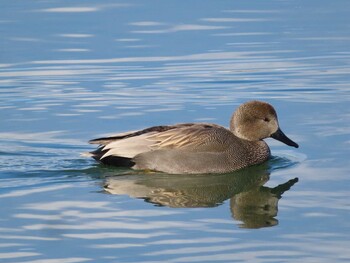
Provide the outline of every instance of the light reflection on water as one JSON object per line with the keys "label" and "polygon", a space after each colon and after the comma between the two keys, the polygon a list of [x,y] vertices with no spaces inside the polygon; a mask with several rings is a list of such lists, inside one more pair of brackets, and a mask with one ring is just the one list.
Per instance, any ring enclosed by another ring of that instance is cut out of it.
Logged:
{"label": "light reflection on water", "polygon": [[[195,1],[152,1],[146,4],[136,0],[125,3],[88,1],[69,3],[27,1],[20,4],[3,1],[0,10],[1,15],[0,100],[0,256],[1,262],[216,262],[249,261],[256,262],[289,261],[312,262],[350,261],[348,231],[349,193],[348,189],[350,116],[349,107],[349,48],[347,1],[319,2],[274,1],[261,3],[202,1],[200,8]],[[297,150],[291,150],[277,142],[268,139],[274,157],[266,164],[228,175],[176,177],[158,174],[143,174],[100,166],[93,161],[79,156],[92,148],[86,142],[97,135],[142,128],[152,125],[192,121],[209,121],[227,126],[231,113],[238,104],[249,99],[267,100],[276,106],[283,130],[302,146]]]}

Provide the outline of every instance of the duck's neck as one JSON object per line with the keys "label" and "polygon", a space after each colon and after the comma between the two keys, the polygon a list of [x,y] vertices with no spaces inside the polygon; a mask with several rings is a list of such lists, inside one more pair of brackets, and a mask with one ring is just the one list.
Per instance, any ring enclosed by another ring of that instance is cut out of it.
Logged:
{"label": "duck's neck", "polygon": [[235,125],[234,123],[234,119],[232,116],[230,123],[230,131],[237,137],[244,140],[249,141],[256,141],[248,136],[245,136],[245,133],[241,131],[241,130],[238,125]]}

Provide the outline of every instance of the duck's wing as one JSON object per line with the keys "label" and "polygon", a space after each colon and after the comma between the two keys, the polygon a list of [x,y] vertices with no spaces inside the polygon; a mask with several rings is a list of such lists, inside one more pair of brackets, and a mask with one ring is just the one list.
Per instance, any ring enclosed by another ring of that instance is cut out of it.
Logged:
{"label": "duck's wing", "polygon": [[120,133],[110,136],[106,137],[102,137],[95,139],[90,140],[89,143],[92,144],[97,144],[106,146],[108,144],[116,141],[133,137],[135,137],[146,134],[158,133],[162,132],[181,127],[190,126],[193,124],[189,123],[185,123],[187,124],[182,124],[163,126],[155,126],[141,130],[131,131]]}
{"label": "duck's wing", "polygon": [[136,133],[138,131],[129,131],[127,132],[115,134],[107,137],[102,137],[90,140],[89,143],[92,144],[97,144],[105,146],[106,145],[111,142],[125,138],[126,138],[131,135]]}
{"label": "duck's wing", "polygon": [[194,151],[211,149],[213,151],[220,149],[225,146],[225,139],[228,134],[232,135],[232,133],[223,127],[213,124],[197,123],[186,126],[180,126],[174,129],[170,129],[166,131],[149,136],[148,140],[153,141],[152,148],[153,150],[168,149],[185,149],[189,151]]}
{"label": "duck's wing", "polygon": [[227,146],[226,140],[227,136],[232,136],[232,133],[223,127],[214,124],[198,123],[191,123],[187,124],[181,124],[170,126],[157,126],[134,132],[118,134],[116,136],[101,138],[90,141],[90,143],[95,143],[103,145],[99,149],[94,152],[99,154],[99,161],[109,156],[116,156],[126,158],[132,158],[139,154],[157,150],[170,149],[183,149],[187,151],[223,151]]}

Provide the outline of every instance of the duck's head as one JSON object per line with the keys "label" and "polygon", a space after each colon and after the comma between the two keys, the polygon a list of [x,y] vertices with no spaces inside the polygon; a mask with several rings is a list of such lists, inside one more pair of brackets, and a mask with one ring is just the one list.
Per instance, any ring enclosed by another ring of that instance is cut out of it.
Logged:
{"label": "duck's head", "polygon": [[277,115],[275,109],[269,104],[265,102],[259,101],[249,101],[239,106],[232,116],[230,124],[230,130],[238,137],[246,140],[253,141],[257,141],[266,138],[270,137],[280,141],[290,146],[298,148],[298,144],[290,139],[283,133],[279,127]]}

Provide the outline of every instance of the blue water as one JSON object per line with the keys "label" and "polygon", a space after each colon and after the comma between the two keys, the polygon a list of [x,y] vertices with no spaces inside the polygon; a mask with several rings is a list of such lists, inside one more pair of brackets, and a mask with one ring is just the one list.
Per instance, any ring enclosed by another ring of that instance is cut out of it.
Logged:
{"label": "blue water", "polygon": [[[349,183],[350,107],[350,30],[349,1],[208,1],[176,1],[172,0],[158,1],[18,1],[3,0],[0,4],[0,249],[1,262],[207,262],[350,262],[349,220],[350,200]],[[95,148],[86,142],[98,136],[143,128],[154,125],[184,122],[213,122],[227,127],[233,110],[240,104],[251,99],[264,100],[274,105],[278,113],[280,124],[285,133],[301,146],[298,150],[268,139],[274,157],[266,163],[230,174],[220,175],[198,175],[177,177],[156,173],[149,174],[99,165],[80,154]]]}

